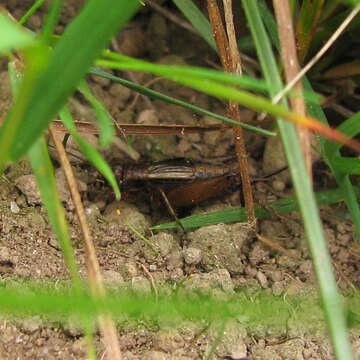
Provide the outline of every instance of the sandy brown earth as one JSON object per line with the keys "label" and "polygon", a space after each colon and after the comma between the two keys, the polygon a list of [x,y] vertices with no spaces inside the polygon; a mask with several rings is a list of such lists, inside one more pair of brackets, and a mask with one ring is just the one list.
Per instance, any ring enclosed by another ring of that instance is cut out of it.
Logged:
{"label": "sandy brown earth", "polygon": [[[140,200],[115,202],[111,190],[86,160],[71,156],[78,177],[102,272],[109,287],[115,288],[123,286],[152,293],[154,285],[159,289],[165,284],[178,284],[184,282],[185,289],[218,296],[230,296],[246,288],[254,292],[261,291],[280,297],[295,296],[301,293],[316,293],[316,284],[300,218],[297,213],[281,216],[274,214],[271,218],[259,222],[259,234],[282,248],[266,245],[252,234],[246,224],[223,224],[189,230],[184,233],[167,231],[151,234],[147,228],[155,222],[172,220],[163,208],[154,213],[149,193],[144,193]],[[0,179],[0,282],[23,279],[60,281],[68,279],[68,273],[39,197],[29,163],[25,160],[18,164],[12,165]],[[235,320],[225,325],[223,336],[214,350],[214,359],[238,359],[243,358],[263,360],[291,359],[298,360],[333,359],[331,347],[323,326],[298,327],[294,324],[285,324],[282,330],[271,329],[260,323],[250,327]],[[185,31],[150,8],[146,8],[129,24],[113,45],[132,56],[143,57],[155,62],[201,65],[217,59],[199,38]],[[85,359],[86,346],[82,330],[71,322],[48,324],[38,315],[25,320],[11,320],[3,317],[0,323],[0,356],[4,359]],[[186,320],[178,326],[154,329],[142,323],[118,327],[124,359],[202,359],[210,352],[218,338],[218,325],[195,323]],[[118,122],[152,124],[166,123],[193,124],[195,118],[206,124],[216,121],[206,116],[196,116],[188,110],[156,101],[147,101],[122,86],[103,79],[89,77],[91,88]],[[232,134],[229,130],[222,133],[197,134],[188,136],[136,137],[132,139],[133,147],[146,159],[156,160],[182,156],[199,159],[233,154]],[[355,239],[351,222],[341,217],[345,208],[341,205],[321,208],[325,231],[339,286],[344,292],[359,287],[359,264],[360,250]],[[158,81],[151,85],[154,89],[221,114],[225,113],[225,104],[189,89],[164,81]],[[85,261],[80,232],[61,169],[57,169],[56,174],[69,225],[69,229],[81,273],[85,276]],[[262,203],[293,195],[286,173],[265,182],[259,182],[254,186],[256,203]],[[264,165],[265,138],[248,133],[250,172],[253,177],[259,176],[273,159],[281,157],[274,146],[274,154],[265,154],[269,159]],[[187,215],[237,206],[241,203],[236,191],[206,202],[188,210]],[[0,117],[4,116],[11,103],[5,62],[0,77]],[[72,109],[78,120],[91,120],[93,115],[81,97],[77,95],[72,101]],[[68,1],[58,29],[59,33],[81,7],[78,1]],[[7,0],[6,6],[16,18],[20,18],[32,1]],[[147,235],[161,257],[155,257],[151,248],[124,226],[126,221]],[[104,156],[112,163],[127,161],[124,156],[114,147],[104,152]],[[319,180],[314,173],[317,188],[334,185],[330,174],[319,173]],[[359,329],[353,328],[351,334],[356,358],[360,359]],[[29,18],[29,27],[35,30],[40,27],[42,12]],[[136,80],[143,85],[151,79],[149,75],[135,74]],[[97,334],[96,343],[99,359],[104,355],[104,348]],[[243,118],[250,122],[256,115],[243,109]],[[79,154],[70,141],[67,149],[73,155]],[[90,142],[96,143],[96,138],[88,136]],[[128,78],[130,74],[118,74]]]}

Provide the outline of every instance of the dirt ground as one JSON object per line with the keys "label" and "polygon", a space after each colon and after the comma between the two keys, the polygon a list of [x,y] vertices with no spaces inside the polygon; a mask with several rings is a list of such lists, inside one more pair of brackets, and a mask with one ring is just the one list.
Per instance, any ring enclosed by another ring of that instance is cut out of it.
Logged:
{"label": "dirt ground", "polygon": [[[114,201],[112,192],[99,175],[81,156],[71,156],[78,177],[101,268],[106,282],[110,286],[121,286],[126,283],[134,290],[152,291],[151,279],[158,288],[167,283],[179,283],[187,279],[186,288],[200,292],[232,294],[244,288],[264,291],[279,297],[294,296],[300,293],[317,291],[311,261],[299,215],[295,213],[259,221],[260,234],[286,250],[268,246],[253,236],[245,224],[215,225],[182,233],[168,231],[151,234],[148,229],[151,224],[172,220],[163,209],[154,214],[147,192],[140,202]],[[12,279],[63,280],[69,279],[62,255],[49,225],[46,213],[41,203],[28,162],[25,160],[10,167],[0,181],[0,282]],[[235,320],[224,328],[224,334],[214,353],[214,359],[299,360],[333,359],[330,343],[323,327],[298,328],[294,326],[279,332],[261,325],[250,328]],[[201,39],[178,26],[150,7],[145,7],[115,40],[112,45],[123,53],[161,63],[209,66],[218,60]],[[1,318],[0,323],[0,356],[4,359],[84,359],[86,346],[82,331],[71,323],[49,326],[36,316],[25,320],[17,321]],[[119,328],[123,358],[128,360],[189,359],[202,359],[208,354],[217,337],[216,329],[211,326],[200,332],[202,325],[185,322],[175,328],[152,329],[141,324],[128,329]],[[205,124],[217,122],[209,117],[196,115],[186,109],[156,101],[148,101],[122,86],[100,78],[90,77],[89,82],[94,93],[101,99],[117,122],[152,124],[168,123],[193,124],[196,119]],[[131,144],[146,159],[156,160],[177,157],[200,159],[233,154],[232,131],[228,130],[222,133],[210,133],[185,136],[158,136],[134,137]],[[341,217],[346,209],[340,204],[335,206],[322,208],[324,227],[339,287],[343,292],[359,288],[360,275],[359,266],[360,250],[355,238],[351,222]],[[256,177],[282,164],[274,161],[281,158],[277,145],[270,147],[263,136],[246,133],[251,176]],[[194,91],[163,80],[157,80],[150,86],[154,89],[221,114],[225,114],[225,104]],[[56,169],[56,176],[66,211],[71,236],[81,272],[85,273],[85,261],[78,224],[61,169]],[[259,182],[254,185],[256,203],[264,204],[269,201],[293,195],[288,175],[284,173],[266,182]],[[229,193],[219,198],[215,198],[188,210],[187,215],[239,206],[241,200],[238,192]],[[11,103],[5,61],[0,72],[0,117],[4,116]],[[89,121],[93,115],[82,98],[77,94],[70,104],[77,119]],[[321,164],[315,168],[315,182],[318,189],[331,188],[335,184]],[[80,1],[68,1],[57,30],[61,33],[63,27],[81,7]],[[17,19],[31,6],[31,1],[9,0],[4,4]],[[145,233],[161,255],[158,259],[143,241],[129,231],[124,221]],[[111,163],[125,163],[126,157],[113,147],[103,153]],[[350,331],[356,359],[360,359],[360,330],[355,328]],[[144,85],[152,79],[148,74],[118,74]],[[29,27],[34,30],[40,28],[42,12],[29,18]],[[242,112],[244,120],[250,122],[257,116],[245,108]],[[97,334],[96,343],[99,359],[104,357],[103,346]],[[67,149],[72,154],[79,154],[70,139]],[[86,136],[90,142],[95,143],[95,137]],[[164,6],[172,10],[171,5],[166,2]]]}

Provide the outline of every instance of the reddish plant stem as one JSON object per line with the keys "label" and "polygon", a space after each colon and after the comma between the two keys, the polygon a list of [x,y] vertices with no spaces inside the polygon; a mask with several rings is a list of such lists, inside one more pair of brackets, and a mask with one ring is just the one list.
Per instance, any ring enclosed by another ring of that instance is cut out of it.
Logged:
{"label": "reddish plant stem", "polygon": [[[207,0],[207,4],[210,21],[213,29],[214,36],[218,49],[219,56],[223,67],[225,71],[237,74],[241,74],[241,62],[240,55],[237,48],[235,33],[233,22],[232,5],[231,0],[224,2],[226,24],[228,33],[226,33],[218,6],[216,0]],[[254,207],[254,203],[251,182],[248,171],[248,163],[246,147],[243,135],[243,131],[241,127],[234,125],[233,127],[235,147],[239,166],[245,203],[248,214],[248,220],[256,231],[256,221]],[[239,105],[233,102],[229,102],[228,109],[228,116],[235,120],[240,121],[241,117],[240,112]]]}

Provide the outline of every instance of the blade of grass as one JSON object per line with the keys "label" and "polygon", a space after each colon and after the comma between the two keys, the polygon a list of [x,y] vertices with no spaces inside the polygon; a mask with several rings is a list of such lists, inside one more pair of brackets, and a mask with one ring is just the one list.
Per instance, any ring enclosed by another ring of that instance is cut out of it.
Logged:
{"label": "blade of grass", "polygon": [[213,50],[217,51],[216,44],[212,35],[212,29],[210,23],[204,15],[191,0],[173,0],[177,7],[181,10],[184,15],[189,21],[198,31],[203,38],[209,45]]}
{"label": "blade of grass", "polygon": [[[100,76],[121,84],[131,89],[147,96],[165,101],[173,104],[178,105],[191,110],[200,114],[207,115],[225,122],[238,125],[239,123],[229,118],[212,112],[191,104],[171,97],[158,92],[147,88],[124,79],[118,77],[96,68],[91,68],[89,72],[91,74]],[[243,123],[239,124],[249,130],[263,134],[263,135],[272,136],[276,135],[274,132],[256,127]]]}
{"label": "blade of grass", "polygon": [[[222,223],[243,222],[247,222],[247,215],[244,208],[236,208],[232,209],[229,209],[197,215],[190,216],[180,219],[180,221],[184,228],[192,228],[218,224]],[[272,216],[272,212],[284,214],[299,210],[296,198],[285,198],[268,203],[265,207],[257,206],[255,208],[255,214],[258,219],[263,219]],[[328,205],[337,203],[344,200],[344,194],[341,188],[322,191],[315,194],[316,201],[318,205]],[[178,228],[178,225],[175,221],[167,223],[161,224],[151,227],[150,230],[162,230]],[[353,186],[352,190],[358,199],[360,196],[360,186]]]}
{"label": "blade of grass", "polygon": [[159,75],[166,73],[173,73],[174,77],[180,77],[184,75],[190,76],[206,80],[214,80],[225,84],[229,84],[262,93],[268,92],[268,87],[263,80],[246,75],[236,76],[219,71],[210,69],[206,69],[198,67],[167,65],[154,64],[134,58],[109,51],[103,51],[103,60],[115,60],[118,62],[118,66],[122,65],[127,70],[150,72]]}
{"label": "blade of grass", "polygon": [[[278,119],[277,121],[284,147],[286,155],[288,159],[289,167],[303,220],[310,250],[312,254],[315,271],[317,275],[319,287],[332,340],[334,347],[334,351],[338,359],[349,360],[353,359],[341,300],[337,290],[336,282],[334,278],[331,261],[322,228],[317,207],[311,185],[311,181],[307,175],[305,164],[303,159],[294,127],[290,124]],[[242,0],[242,2],[246,15],[256,46],[260,62],[267,82],[272,85],[270,90],[272,97],[283,88],[280,75],[277,66],[261,17],[257,3],[251,0]]]}
{"label": "blade of grass", "polygon": [[47,44],[49,43],[55,28],[63,6],[64,2],[64,0],[52,0],[50,4],[50,8],[46,16],[44,25],[43,25],[41,33],[41,37],[42,41]]}
{"label": "blade of grass", "polygon": [[29,150],[29,158],[38,184],[42,199],[47,211],[51,225],[57,238],[64,255],[65,262],[70,273],[74,287],[80,294],[81,292],[82,285],[79,277],[74,254],[69,235],[63,207],[57,191],[56,183],[54,175],[54,170],[47,149],[46,141],[41,136]]}
{"label": "blade of grass", "polygon": [[[100,313],[105,311],[110,312],[113,316],[122,318],[127,315],[127,322],[139,319],[151,319],[155,321],[164,321],[169,324],[177,327],[182,319],[215,321],[223,321],[237,319],[248,328],[255,328],[259,324],[269,328],[280,327],[284,332],[289,318],[295,319],[299,326],[305,326],[311,319],[312,325],[317,324],[322,325],[323,318],[317,295],[287,296],[286,301],[281,297],[268,294],[260,291],[256,293],[256,301],[254,301],[254,294],[248,296],[245,291],[223,300],[192,293],[179,296],[173,295],[161,295],[157,298],[150,295],[135,293],[131,291],[116,293],[106,299],[96,299],[85,296],[79,297],[68,291],[60,291],[50,285],[45,289],[30,283],[23,286],[20,291],[13,288],[2,288],[0,294],[0,312],[8,314],[12,314],[18,317],[41,313],[55,319],[61,319],[65,316],[84,314],[94,319]],[[359,304],[359,298],[346,298],[349,308],[356,308]]]}
{"label": "blade of grass", "polygon": [[[32,168],[35,175],[37,184],[40,191],[42,202],[44,203],[51,225],[59,244],[65,259],[65,263],[69,271],[73,287],[76,295],[80,297],[83,293],[83,289],[76,262],[75,257],[68,231],[67,224],[65,217],[65,213],[57,190],[53,167],[50,158],[45,140],[42,135],[29,151],[29,157]],[[96,359],[95,351],[92,333],[92,329],[89,325],[91,320],[86,316],[82,316],[81,319],[88,345],[88,357],[93,360]],[[15,68],[14,61],[9,63],[9,71],[11,87],[13,94],[17,95],[19,91],[21,82],[22,74]]]}
{"label": "blade of grass", "polygon": [[[280,117],[319,133],[333,140],[344,144],[356,151],[360,153],[360,143],[318,121],[317,119],[303,116],[291,111],[282,105],[274,104],[266,98],[224,85],[219,82],[210,80],[206,80],[193,74],[189,77],[187,70],[183,71],[174,66],[167,66],[151,64],[144,62],[137,61],[134,63],[117,61],[100,60],[96,62],[97,65],[114,69],[141,71],[146,71],[164,77],[222,99],[232,100],[257,111],[263,112],[264,111],[276,117]],[[119,58],[126,59],[121,56],[116,56]]]}
{"label": "blade of grass", "polygon": [[94,96],[85,80],[81,80],[80,85],[79,84],[78,89],[84,96],[89,103],[94,109],[96,114],[97,123],[100,130],[100,134],[99,141],[100,145],[104,146],[109,145],[115,133],[112,116],[110,114],[97,98],[98,97]]}
{"label": "blade of grass", "polygon": [[[356,195],[353,189],[349,176],[339,170],[341,169],[345,170],[338,151],[341,146],[334,142],[326,140],[322,137],[318,137],[318,140],[322,148],[322,153],[332,172],[340,188],[344,194],[344,200],[350,212],[354,224],[357,237],[360,241],[360,210]],[[326,117],[320,105],[318,96],[313,90],[308,80],[304,76],[303,83],[305,92],[304,93],[306,98],[308,114],[318,119],[323,123],[328,124]],[[351,137],[355,136],[358,132],[358,122],[356,116],[351,120],[345,121],[338,129]],[[263,2],[260,2],[265,6],[267,5]],[[271,32],[271,27],[267,29]],[[336,169],[338,165],[340,169]]]}
{"label": "blade of grass", "polygon": [[[138,0],[120,1],[105,0],[101,1],[90,0],[79,15],[66,29],[51,55],[50,62],[45,66],[41,64],[41,74],[38,79],[38,72],[35,77],[30,65],[31,59],[34,67],[38,62],[30,58],[39,55],[26,53],[25,57],[27,66],[24,81],[24,91],[20,91],[19,97],[15,103],[13,109],[7,117],[3,126],[0,130],[0,140],[2,157],[0,163],[0,170],[2,170],[7,162],[20,159],[64,104],[86,73],[96,57],[107,44],[114,32],[122,27],[138,8],[139,4]],[[20,124],[12,131],[9,130],[8,123]],[[46,93],[46,101],[42,98]],[[103,21],[98,22],[99,18]]]}
{"label": "blade of grass", "polygon": [[[355,231],[358,241],[360,241],[360,208],[355,193],[354,193],[349,175],[355,172],[354,170],[359,167],[359,159],[357,158],[351,159],[343,158],[340,153],[340,147],[334,143],[324,139],[320,139],[320,143],[322,146],[324,154],[338,184],[343,190],[346,204],[351,214],[355,229]],[[360,112],[344,122],[339,128],[346,132],[351,136],[353,136],[359,132],[359,122]],[[348,161],[355,163],[353,169],[349,173],[347,168],[343,168]],[[326,119],[324,115],[323,116],[326,122]]]}
{"label": "blade of grass", "polygon": [[314,0],[316,1],[304,0],[301,6],[296,32],[297,42],[298,40],[299,62],[302,64],[307,54],[314,34],[322,12],[325,1],[323,0]]}
{"label": "blade of grass", "polygon": [[28,20],[30,16],[34,14],[37,10],[45,1],[46,0],[37,0],[24,15],[19,21],[20,26],[21,25],[25,24],[27,20]]}
{"label": "blade of grass", "polygon": [[[70,273],[72,283],[74,288],[75,296],[82,297],[84,293],[83,290],[83,285],[79,275],[74,253],[69,235],[64,211],[57,189],[54,175],[54,171],[48,151],[46,143],[42,135],[29,150],[29,157],[33,171],[36,177],[37,184],[39,188],[43,204],[45,205],[50,222],[60,246],[65,260],[66,265]],[[94,349],[92,332],[88,325],[89,321],[89,317],[82,315],[82,321],[89,346],[88,351],[88,356],[92,359],[96,358]]]}
{"label": "blade of grass", "polygon": [[8,18],[2,13],[0,11],[0,32],[4,36],[0,36],[0,53],[4,53],[14,49],[23,49],[27,47],[33,46],[36,44],[36,40],[28,33],[23,32],[19,26]]}
{"label": "blade of grass", "polygon": [[[99,263],[96,254],[95,248],[85,214],[84,206],[83,206],[75,177],[72,170],[71,165],[67,157],[66,152],[60,140],[50,124],[49,129],[50,134],[58,153],[60,162],[71,194],[83,238],[85,253],[86,264],[88,275],[88,282],[90,290],[93,296],[97,298],[106,298],[106,291],[104,285]],[[118,335],[114,322],[106,312],[98,315],[99,326],[102,333],[108,360],[121,360],[122,357]]]}
{"label": "blade of grass", "polygon": [[119,187],[115,177],[110,167],[98,152],[92,147],[78,134],[70,112],[67,107],[63,107],[63,109],[59,113],[59,115],[64,124],[74,138],[78,145],[80,150],[89,160],[102,174],[113,188],[116,197],[118,200],[121,196]]}

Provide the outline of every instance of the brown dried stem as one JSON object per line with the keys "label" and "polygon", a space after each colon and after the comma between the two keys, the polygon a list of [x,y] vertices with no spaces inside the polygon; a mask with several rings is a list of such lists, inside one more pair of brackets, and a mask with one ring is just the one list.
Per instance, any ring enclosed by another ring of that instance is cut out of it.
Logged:
{"label": "brown dried stem", "polygon": [[[238,51],[233,21],[232,4],[232,0],[224,0],[225,18],[226,22],[227,34],[225,30],[216,0],[207,0],[207,4],[209,16],[222,65],[225,71],[237,74],[241,74],[241,59]],[[248,219],[255,229],[256,223],[254,208],[254,203],[250,177],[248,171],[248,164],[247,153],[242,128],[235,125],[233,127],[235,146],[242,182],[242,188],[248,215]],[[240,109],[237,103],[229,102],[228,109],[229,117],[234,120],[241,121]]]}
{"label": "brown dried stem", "polygon": [[[181,136],[181,135],[205,132],[210,131],[217,131],[221,129],[222,125],[212,124],[208,125],[168,124],[153,125],[137,124],[124,124],[114,123],[117,130],[117,136],[121,137],[125,137],[129,135],[168,135],[172,134]],[[89,134],[99,134],[100,130],[92,123],[79,121],[75,121],[74,123],[78,132]],[[68,133],[69,131],[60,120],[54,120],[51,125],[55,131],[61,133]]]}
{"label": "brown dried stem", "polygon": [[[289,1],[280,1],[274,0],[273,3],[276,18],[278,26],[278,31],[281,49],[281,56],[284,67],[285,77],[287,83],[291,82],[297,75],[300,69],[296,47],[295,36],[290,8]],[[303,127],[297,125],[297,131],[306,165],[309,175],[311,174],[312,161],[311,158],[311,149],[310,132]],[[303,95],[301,82],[299,81],[294,86],[294,93],[290,98],[291,107],[293,111],[306,116],[306,107]]]}
{"label": "brown dried stem", "polygon": [[[90,288],[94,296],[99,297],[104,297],[106,294],[100,269],[90,231],[87,222],[83,205],[81,199],[76,180],[73,173],[72,168],[62,143],[59,138],[57,133],[51,124],[49,130],[49,131],[58,153],[60,162],[63,168],[73,201],[80,226],[84,239],[84,245],[89,282]],[[104,339],[104,341],[108,360],[121,360],[122,358],[119,341],[115,325],[109,315],[103,313],[99,318],[99,323]]]}

